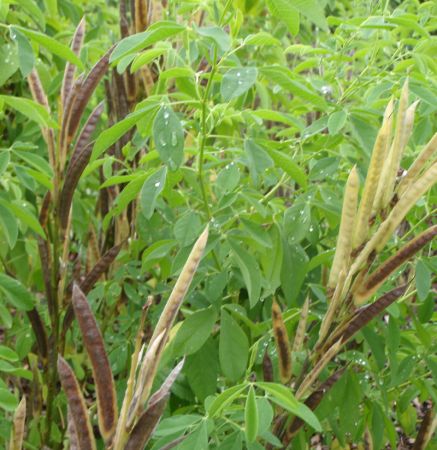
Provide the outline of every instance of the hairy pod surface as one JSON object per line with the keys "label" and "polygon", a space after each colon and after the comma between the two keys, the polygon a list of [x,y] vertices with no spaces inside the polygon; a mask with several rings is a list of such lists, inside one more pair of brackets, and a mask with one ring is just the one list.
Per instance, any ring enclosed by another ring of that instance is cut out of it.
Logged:
{"label": "hairy pod surface", "polygon": [[114,382],[112,373],[107,354],[106,353],[102,336],[88,302],[85,296],[76,283],[73,287],[72,301],[76,318],[80,328],[83,339],[84,345],[91,361],[93,376],[96,386],[99,428],[104,439],[107,443],[114,433],[117,419],[117,407]]}
{"label": "hairy pod surface", "polygon": [[272,318],[273,332],[278,353],[279,369],[281,381],[282,383],[286,384],[291,377],[292,372],[291,355],[291,349],[286,327],[285,326],[280,308],[277,302],[274,300],[272,304]]}
{"label": "hairy pod surface", "polygon": [[307,297],[302,307],[299,321],[294,338],[292,352],[298,352],[302,349],[304,342],[307,322],[309,311],[310,298]]}
{"label": "hairy pod surface", "polygon": [[85,402],[76,378],[72,370],[66,361],[59,355],[57,364],[58,372],[64,392],[65,392],[76,432],[78,447],[81,450],[96,450],[96,445]]}
{"label": "hairy pod surface", "polygon": [[10,444],[10,450],[22,450],[24,436],[26,415],[26,398],[24,394],[14,414],[12,432]]}

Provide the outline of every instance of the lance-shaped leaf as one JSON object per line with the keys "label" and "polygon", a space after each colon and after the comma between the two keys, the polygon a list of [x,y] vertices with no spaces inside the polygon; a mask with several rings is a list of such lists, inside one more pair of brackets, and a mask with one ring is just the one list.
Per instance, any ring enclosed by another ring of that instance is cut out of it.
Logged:
{"label": "lance-shaped leaf", "polygon": [[88,144],[69,166],[66,173],[64,185],[61,192],[59,203],[59,215],[61,227],[64,229],[67,227],[73,196],[81,175],[85,169],[90,159],[92,150],[92,145]]}
{"label": "lance-shaped leaf", "polygon": [[78,447],[81,450],[96,450],[96,445],[84,398],[82,394],[76,377],[67,362],[59,355],[57,364],[58,372],[63,389],[67,397],[68,404],[74,424],[76,432]]}
{"label": "lance-shaped leaf", "polygon": [[367,261],[372,252],[381,250],[385,245],[395,230],[400,224],[413,205],[418,201],[420,197],[434,185],[437,181],[437,161],[404,193],[404,194],[395,205],[386,219],[365,246],[352,265],[349,272],[349,277],[356,273]]}
{"label": "lance-shaped leaf", "polygon": [[148,408],[141,416],[130,434],[129,439],[124,449],[125,450],[134,450],[143,449],[149,440],[161,417],[164,411],[167,400],[166,396],[158,402]]}
{"label": "lance-shaped leaf", "polygon": [[404,148],[403,146],[404,142],[403,135],[405,127],[406,113],[408,102],[408,78],[404,84],[401,93],[397,117],[395,134],[388,157],[385,160],[381,178],[378,187],[378,192],[376,198],[379,203],[376,205],[376,210],[385,208],[388,204],[393,196],[394,186],[402,155]]}
{"label": "lance-shaped leaf", "polygon": [[416,253],[434,238],[437,234],[437,225],[434,225],[403,246],[396,254],[389,258],[362,282],[358,287],[354,293],[354,300],[356,305],[359,305],[365,302],[370,296],[374,294],[377,290],[388,277],[393,272],[406,261],[413,257]]}
{"label": "lance-shaped leaf", "polygon": [[10,441],[9,450],[22,450],[22,446],[23,442],[25,425],[26,415],[26,398],[27,397],[23,396],[14,414],[13,421],[12,432]]}
{"label": "lance-shaped leaf", "polygon": [[386,109],[382,126],[377,136],[373,150],[364,187],[363,192],[358,211],[354,236],[353,248],[358,248],[366,239],[368,234],[369,222],[376,193],[384,161],[387,156],[388,144],[391,133],[393,108],[393,100],[391,100]]}
{"label": "lance-shaped leaf", "polygon": [[112,46],[99,61],[93,67],[83,82],[73,102],[69,119],[66,144],[70,143],[79,126],[82,115],[95,89],[100,81],[107,71],[109,63],[109,58],[113,50]]}
{"label": "lance-shaped leaf", "polygon": [[437,151],[437,134],[436,132],[428,143],[424,148],[408,170],[407,174],[402,178],[398,186],[397,193],[399,198],[417,178],[420,174],[421,171],[425,168],[427,163],[432,159]]}
{"label": "lance-shaped leaf", "polygon": [[426,411],[421,424],[417,437],[414,443],[413,450],[424,450],[427,448],[429,442],[437,427],[437,417],[432,404]]}
{"label": "lance-shaped leaf", "polygon": [[341,222],[337,242],[336,250],[333,261],[328,283],[328,287],[332,289],[336,286],[340,272],[348,263],[352,247],[352,241],[354,230],[354,225],[356,218],[358,200],[359,180],[356,168],[354,165],[349,175],[346,185],[344,198],[343,202]]}
{"label": "lance-shaped leaf", "polygon": [[293,342],[292,353],[301,351],[304,342],[307,322],[309,310],[309,305],[310,301],[309,297],[307,297],[302,308],[298,325],[296,330],[295,337]]}
{"label": "lance-shaped leaf", "polygon": [[286,327],[285,326],[280,308],[277,302],[273,300],[272,307],[272,322],[273,330],[278,356],[280,376],[282,383],[286,384],[289,380],[291,376],[291,349]]}
{"label": "lance-shaped leaf", "polygon": [[298,399],[302,397],[312,384],[317,378],[326,365],[333,359],[340,349],[342,345],[342,341],[337,341],[322,355],[320,359],[313,368],[304,379],[298,389],[296,393],[296,398]]}
{"label": "lance-shaped leaf", "polygon": [[[63,109],[65,106],[68,98],[71,92],[72,87],[76,69],[76,65],[68,61],[65,67],[64,74],[61,91],[61,102]],[[86,24],[84,16],[79,23],[74,33],[71,45],[71,50],[78,56],[80,55],[80,51],[82,46],[85,34],[85,26]]]}
{"label": "lance-shaped leaf", "polygon": [[[331,375],[328,379],[321,383],[313,393],[308,397],[304,403],[309,408],[313,411],[316,409],[324,397],[327,393],[341,377],[346,369],[342,368]],[[304,422],[300,417],[295,417],[291,422],[288,427],[286,431],[285,435],[282,441],[285,447],[287,447],[291,439],[304,424]]]}
{"label": "lance-shaped leaf", "polygon": [[[77,158],[81,155],[83,151],[90,142],[91,136],[95,129],[99,119],[103,111],[104,107],[104,103],[102,101],[92,112],[89,117],[82,129],[77,139],[75,147],[73,151],[69,166],[74,165]],[[68,167],[67,170],[68,173]]]}
{"label": "lance-shaped leaf", "polygon": [[117,409],[116,396],[114,382],[112,373],[107,354],[105,350],[103,339],[89,304],[85,296],[76,283],[73,287],[72,301],[76,317],[82,334],[84,345],[91,361],[93,376],[96,386],[99,429],[105,441],[107,443],[114,433],[117,419]]}

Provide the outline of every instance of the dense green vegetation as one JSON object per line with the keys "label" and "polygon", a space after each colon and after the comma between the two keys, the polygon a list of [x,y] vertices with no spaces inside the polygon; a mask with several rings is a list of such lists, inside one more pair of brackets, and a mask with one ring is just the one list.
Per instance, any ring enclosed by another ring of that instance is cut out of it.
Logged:
{"label": "dense green vegetation", "polygon": [[437,148],[437,4],[432,1],[237,0],[167,1],[148,0],[9,0],[0,2],[0,445],[1,449],[213,449],[222,450],[292,448],[437,449],[435,406],[437,402],[436,252]]}

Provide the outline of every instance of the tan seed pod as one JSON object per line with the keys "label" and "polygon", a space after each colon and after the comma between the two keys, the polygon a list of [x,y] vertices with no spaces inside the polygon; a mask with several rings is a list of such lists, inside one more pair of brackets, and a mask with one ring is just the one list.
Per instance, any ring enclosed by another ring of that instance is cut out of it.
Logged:
{"label": "tan seed pod", "polygon": [[70,445],[69,450],[80,450],[79,447],[78,441],[77,434],[73,418],[71,414],[70,408],[68,406],[67,415],[67,432],[69,439],[69,443]]}
{"label": "tan seed pod", "polygon": [[418,156],[409,169],[407,173],[401,180],[398,187],[397,191],[398,197],[401,197],[404,193],[412,184],[416,180],[420,173],[426,166],[427,162],[431,160],[435,155],[437,151],[437,132],[434,135]]}
{"label": "tan seed pod", "polygon": [[139,33],[147,29],[148,23],[148,12],[150,4],[150,0],[135,0],[135,9],[134,13],[135,21],[135,33]]}
{"label": "tan seed pod", "polygon": [[106,442],[109,442],[115,430],[117,419],[117,409],[115,385],[107,354],[105,350],[103,339],[89,304],[85,296],[77,284],[73,284],[73,290],[72,301],[76,318],[80,328],[83,339],[84,345],[91,361],[92,368],[96,389],[98,416],[99,428],[102,436]]}
{"label": "tan seed pod", "polygon": [[12,450],[22,450],[23,441],[24,437],[25,426],[26,414],[26,398],[27,397],[23,396],[14,414],[12,431],[9,449]]}
{"label": "tan seed pod", "polygon": [[82,394],[77,380],[72,370],[66,361],[59,355],[57,364],[58,372],[63,389],[67,397],[67,399],[76,432],[78,447],[81,450],[96,450],[96,445],[84,398]]}
{"label": "tan seed pod", "polygon": [[352,247],[352,242],[354,231],[354,226],[356,218],[358,200],[359,180],[358,175],[355,165],[351,171],[348,178],[345,189],[340,226],[334,258],[328,282],[328,288],[334,288],[337,284],[340,271],[347,266]]}
{"label": "tan seed pod", "polygon": [[[75,65],[67,61],[65,68],[61,91],[61,102],[63,109],[65,106],[68,98],[71,92],[72,87],[76,69]],[[79,23],[76,29],[72,39],[71,48],[74,53],[78,56],[80,55],[80,51],[82,46],[85,34],[85,26],[86,24],[84,16]]]}
{"label": "tan seed pod", "polygon": [[369,227],[369,222],[371,215],[377,189],[380,178],[384,160],[387,156],[388,142],[391,134],[393,107],[393,100],[390,100],[385,112],[382,126],[377,136],[372,153],[367,175],[364,186],[362,196],[359,207],[355,228],[353,247],[358,248],[367,238]]}
{"label": "tan seed pod", "polygon": [[277,302],[274,300],[272,304],[272,322],[274,338],[278,354],[280,378],[282,383],[285,384],[290,380],[292,372],[291,357],[291,349],[286,327],[283,320],[281,310]]}
{"label": "tan seed pod", "polygon": [[373,295],[382,284],[386,280],[390,274],[413,256],[437,235],[437,225],[436,225],[426,230],[406,244],[394,255],[388,259],[363,281],[357,288],[354,293],[354,300],[356,305],[362,305],[369,297]]}
{"label": "tan seed pod", "polygon": [[302,307],[299,322],[296,331],[293,343],[292,351],[293,353],[301,351],[304,342],[307,322],[309,311],[310,298],[307,297]]}

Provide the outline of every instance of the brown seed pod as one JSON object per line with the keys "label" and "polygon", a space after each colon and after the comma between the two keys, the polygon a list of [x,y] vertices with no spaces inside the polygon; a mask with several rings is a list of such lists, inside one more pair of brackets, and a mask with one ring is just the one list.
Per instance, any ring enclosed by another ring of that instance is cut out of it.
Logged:
{"label": "brown seed pod", "polygon": [[24,434],[26,415],[26,398],[27,397],[23,396],[14,414],[12,432],[10,441],[9,450],[22,450]]}
{"label": "brown seed pod", "polygon": [[[71,91],[75,74],[76,67],[73,63],[67,62],[65,67],[64,74],[61,91],[61,99],[62,107],[64,108]],[[80,55],[80,51],[82,46],[85,34],[85,26],[86,24],[84,16],[79,23],[76,29],[72,39],[71,48],[74,53],[78,56]]]}
{"label": "brown seed pod", "polygon": [[293,344],[292,353],[301,351],[304,342],[307,322],[309,310],[310,297],[307,297],[302,308],[298,325],[297,327]]}
{"label": "brown seed pod", "polygon": [[437,417],[434,410],[432,403],[426,411],[423,419],[416,439],[412,450],[425,450],[437,426]]}
{"label": "brown seed pod", "polygon": [[80,450],[79,447],[77,435],[73,418],[71,414],[70,408],[68,406],[67,415],[67,432],[69,439],[69,443],[70,445],[69,450]]}
{"label": "brown seed pod", "polygon": [[46,361],[48,357],[48,341],[47,336],[46,329],[42,320],[36,308],[31,309],[33,310],[27,311],[27,315],[31,324],[33,332],[34,332],[38,348],[38,352],[43,361]]}
{"label": "brown seed pod", "polygon": [[[309,396],[305,402],[305,405],[313,411],[317,408],[324,397],[327,393],[341,377],[346,369],[347,368],[341,368],[341,369],[333,373],[328,379],[321,383],[313,393]],[[285,448],[288,446],[290,442],[292,437],[297,433],[304,424],[304,421],[298,417],[295,417],[289,425],[286,431],[286,433],[282,441]]]}
{"label": "brown seed pod", "polygon": [[286,327],[283,320],[281,310],[277,302],[274,300],[272,304],[272,323],[275,342],[278,354],[280,379],[282,383],[285,384],[290,380],[292,372],[291,357],[291,349]]}
{"label": "brown seed pod", "polygon": [[263,380],[267,382],[272,382],[273,380],[273,365],[270,357],[268,353],[267,348],[264,354],[262,366],[263,370]]}
{"label": "brown seed pod", "polygon": [[135,0],[135,11],[134,15],[135,19],[135,33],[139,33],[147,29],[148,23],[148,13],[149,1],[139,0]]}
{"label": "brown seed pod", "polygon": [[84,398],[82,394],[77,380],[72,370],[66,361],[59,355],[57,364],[58,372],[63,389],[67,397],[68,405],[70,409],[76,432],[78,447],[81,450],[96,450],[96,445]]}
{"label": "brown seed pod", "polygon": [[112,373],[107,354],[105,350],[103,339],[89,304],[85,296],[78,285],[74,284],[73,289],[72,302],[77,320],[82,334],[84,345],[91,361],[93,376],[96,386],[98,416],[99,428],[105,442],[109,442],[115,430],[117,419],[117,408],[115,387]]}
{"label": "brown seed pod", "polygon": [[50,112],[50,108],[48,102],[47,97],[39,77],[37,70],[34,67],[28,76],[28,82],[30,90],[35,101],[44,107],[48,111]]}
{"label": "brown seed pod", "polygon": [[403,246],[396,254],[389,258],[371,274],[359,285],[354,293],[354,300],[356,305],[363,304],[370,296],[374,294],[377,290],[388,277],[392,273],[405,262],[411,258],[422,248],[432,240],[437,234],[437,225],[434,225]]}
{"label": "brown seed pod", "polygon": [[97,106],[92,112],[89,117],[82,129],[76,142],[75,149],[74,147],[69,165],[67,169],[67,173],[70,166],[75,164],[75,161],[90,142],[90,138],[96,127],[98,121],[103,111],[104,107],[104,102],[100,102]]}
{"label": "brown seed pod", "polygon": [[68,224],[69,216],[74,193],[80,178],[90,159],[92,151],[92,145],[89,143],[75,159],[73,164],[70,165],[67,171],[59,202],[59,215],[61,227],[65,230]]}
{"label": "brown seed pod", "polygon": [[96,87],[108,69],[109,63],[109,59],[114,47],[111,47],[92,68],[88,75],[82,83],[80,88],[74,100],[71,108],[71,112],[69,116],[67,136],[66,142],[67,146],[71,142],[79,126],[82,115]]}
{"label": "brown seed pod", "polygon": [[144,448],[154,431],[164,411],[167,400],[166,396],[158,402],[150,406],[141,416],[131,432],[124,450],[136,450]]}

